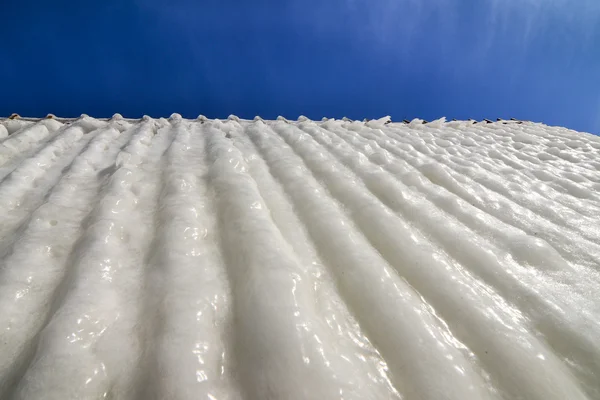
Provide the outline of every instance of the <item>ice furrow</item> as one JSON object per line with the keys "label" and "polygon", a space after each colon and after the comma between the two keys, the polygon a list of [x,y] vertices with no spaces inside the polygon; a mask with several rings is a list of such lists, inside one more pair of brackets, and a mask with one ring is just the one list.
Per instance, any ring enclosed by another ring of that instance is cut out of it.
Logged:
{"label": "ice furrow", "polygon": [[[10,252],[0,263],[0,301],[3,306],[3,311],[0,315],[0,324],[3,328],[0,338],[0,351],[3,356],[0,360],[0,397],[16,385],[14,381],[26,366],[35,349],[35,343],[38,333],[48,319],[57,288],[67,272],[68,261],[72,249],[80,236],[83,222],[95,203],[101,181],[97,174],[114,162],[120,141],[129,135],[125,134],[120,139],[115,129],[105,129],[89,136],[91,140],[86,147],[74,160],[61,179],[49,194],[47,202],[34,212],[23,230],[14,240],[14,245]],[[11,240],[4,238],[2,245]]]}
{"label": "ice furrow", "polygon": [[553,247],[560,252],[562,257],[571,262],[581,264],[593,269],[597,269],[600,256],[600,247],[594,243],[573,235],[565,235],[563,228],[535,214],[530,210],[515,203],[509,199],[469,178],[450,169],[444,165],[436,162],[424,162],[416,157],[410,155],[407,151],[387,142],[388,139],[378,138],[369,132],[361,131],[361,136],[370,139],[396,156],[406,161],[433,183],[444,187],[485,212],[498,218],[503,221],[524,231],[531,236],[536,236],[545,240]]}
{"label": "ice furrow", "polygon": [[145,269],[144,257],[153,236],[152,215],[156,206],[157,190],[156,179],[160,158],[172,139],[168,127],[155,132],[151,122],[141,128],[128,146],[117,155],[115,168],[101,194],[101,200],[90,216],[90,221],[75,251],[73,272],[64,296],[51,320],[42,332],[36,355],[20,384],[15,398],[40,398],[130,398],[136,393],[135,380],[142,341],[137,332],[140,316],[141,279]]}
{"label": "ice furrow", "polygon": [[600,137],[530,122],[421,121],[394,123],[388,117],[362,122],[345,119],[252,121],[237,118],[188,120],[175,113],[170,118],[110,119],[15,118],[0,120],[0,298],[0,398],[13,399],[296,399],[594,399],[600,398],[600,304],[597,294],[600,289]]}
{"label": "ice furrow", "polygon": [[[525,153],[532,149],[537,149],[535,153],[545,149],[544,142],[538,139],[527,144],[521,143],[518,140],[513,143],[518,146],[518,150],[512,149],[508,146],[502,146],[503,153],[497,151],[493,144],[487,144],[480,141],[473,141],[472,146],[477,146],[476,149],[483,149],[487,152],[491,151],[495,159],[501,160],[505,163],[512,163],[510,156],[517,157],[531,165],[533,163],[533,168],[539,168],[541,161],[533,156],[527,156]],[[553,166],[546,163],[544,165],[547,176],[551,173],[558,178],[556,184],[560,183],[564,188],[558,190],[558,192],[570,191],[582,197],[590,196],[590,193],[581,194],[583,190],[560,178],[562,170],[557,168],[555,172]],[[446,130],[453,132],[457,135],[466,135],[470,130],[489,131],[494,135],[495,132],[489,128],[474,128],[474,126],[461,126],[461,129],[451,124]],[[521,176],[525,175],[519,169],[525,170],[528,166],[512,164],[508,165],[512,168],[504,169],[512,174],[503,177],[510,178],[514,176]],[[478,155],[478,165],[483,167],[492,172],[496,173],[498,169],[491,168],[488,162],[485,162],[480,151],[471,153]],[[444,130],[430,128],[426,131],[431,131],[439,135]],[[582,175],[578,175],[580,181]],[[517,134],[511,137],[520,136]],[[459,158],[452,159],[458,161]]]}
{"label": "ice furrow", "polygon": [[[328,148],[341,161],[361,177],[369,189],[390,208],[403,214],[406,219],[417,225],[422,224],[427,227],[428,235],[437,235],[443,240],[459,241],[460,236],[452,235],[444,231],[450,225],[452,230],[463,230],[462,226],[452,226],[454,222],[443,217],[438,211],[459,199],[453,195],[444,202],[439,202],[435,205],[428,202],[436,198],[436,192],[427,191],[427,197],[416,196],[410,188],[400,183],[393,182],[392,175],[397,179],[404,175],[408,185],[423,185],[420,177],[410,173],[413,168],[390,168],[391,164],[396,161],[389,153],[381,154],[386,151],[374,146],[361,146],[354,144],[354,149],[344,145],[348,142],[343,141],[345,134],[342,130],[330,125],[325,132],[331,132],[331,136],[327,139],[317,126],[300,127],[322,145]],[[518,253],[514,255],[527,264],[529,260],[534,260],[531,266],[544,270],[569,270],[570,268],[560,256],[556,254],[552,258],[543,256],[549,252],[541,243],[534,243],[534,238],[525,236],[521,233],[518,241],[530,242],[530,253],[534,253],[535,257],[521,258]],[[471,248],[473,252],[482,252],[481,256],[490,253],[489,248],[491,244],[486,242],[483,238],[473,237],[463,245]],[[374,165],[370,169],[360,155],[372,161]],[[375,164],[391,172],[389,176],[375,166]],[[508,236],[504,235],[505,243],[512,243]],[[453,244],[447,247],[452,251],[457,250]],[[471,233],[470,229],[464,232],[467,238]],[[334,138],[338,140],[337,144],[332,142]],[[431,207],[435,212],[427,211]],[[421,207],[421,202],[428,206]],[[498,248],[493,252],[500,252]],[[456,216],[450,211],[451,216]],[[498,226],[497,222],[492,226]],[[505,270],[504,266],[499,270]],[[369,151],[365,152],[368,147]]]}
{"label": "ice furrow", "polygon": [[[507,146],[503,148],[503,153],[482,143],[477,146],[489,149],[497,157],[505,158],[504,154],[517,157],[528,164],[520,171],[512,169],[503,169],[507,172],[500,176],[517,185],[511,187],[528,187],[533,189],[541,195],[572,209],[581,214],[590,217],[598,214],[597,201],[585,201],[589,197],[595,197],[589,192],[589,188],[583,188],[579,186],[583,179],[587,179],[580,174],[576,175],[578,179],[577,183],[564,178],[565,171],[555,171],[546,163],[541,171],[541,161],[537,158],[525,154],[527,150],[532,148],[541,149],[540,145],[524,145],[517,150],[512,149]],[[477,163],[470,166],[479,166],[496,175],[496,170],[489,167],[487,163],[481,160],[481,154]],[[455,128],[448,128],[460,134],[466,134]],[[459,158],[451,158],[455,163],[463,160]],[[540,179],[545,182],[539,187]]]}
{"label": "ice furrow", "polygon": [[[302,157],[314,174],[321,178],[335,197],[343,201],[354,220],[370,241],[388,260],[408,282],[426,298],[448,323],[450,327],[460,340],[471,348],[494,379],[512,396],[523,393],[532,399],[560,399],[566,396],[584,399],[585,395],[564,365],[545,345],[532,335],[526,335],[527,329],[517,310],[507,304],[490,290],[485,288],[475,291],[478,282],[464,273],[459,279],[456,265],[403,221],[395,217],[348,173],[346,169],[324,154],[311,137],[281,123],[276,123],[274,128]],[[526,365],[530,374],[514,373],[518,365]],[[476,330],[465,332],[464,326],[477,326]],[[512,365],[516,368],[510,371],[497,365]],[[474,295],[478,298],[478,302],[463,300]],[[441,285],[447,290],[439,290],[437,285]],[[427,213],[436,210],[425,208]],[[553,384],[541,384],[551,380]],[[412,254],[412,259],[405,255]]]}
{"label": "ice furrow", "polygon": [[[497,177],[495,173],[479,171],[479,168],[476,169],[457,165],[451,161],[448,157],[432,157],[422,153],[426,157],[435,159],[436,163],[445,165],[463,176],[468,178],[488,189],[505,198],[507,202],[513,203],[526,209],[531,213],[534,213],[549,222],[559,226],[562,229],[574,229],[577,233],[585,237],[590,233],[589,224],[587,230],[583,227],[568,222],[563,216],[564,210],[562,214],[556,210],[548,206],[546,202],[536,202],[532,201],[526,196],[519,195],[520,185],[512,185],[507,186],[502,179]],[[579,217],[571,212],[570,217]],[[361,128],[362,132],[371,128]],[[409,144],[406,139],[402,139],[405,143]],[[515,171],[515,167],[511,167],[511,171]],[[496,150],[494,154],[500,154]],[[557,203],[553,203],[555,207]]]}
{"label": "ice furrow", "polygon": [[[475,216],[480,221],[478,225],[487,232],[483,236],[493,240],[498,244],[504,242],[505,248],[518,263],[535,265],[541,263],[542,269],[548,271],[547,267],[553,265],[555,271],[564,271],[560,264],[561,255],[566,259],[572,261],[570,255],[574,249],[567,248],[560,256],[544,242],[539,240],[537,231],[528,235],[523,231],[515,228],[509,223],[504,224],[492,215],[482,212],[486,210],[476,208],[474,204],[482,202],[481,198],[464,189],[460,183],[449,177],[441,174],[439,169],[434,170],[438,183],[432,182],[416,168],[407,161],[411,161],[409,156],[402,157],[401,152],[394,155],[393,148],[390,153],[380,146],[385,146],[385,141],[379,140],[372,141],[354,135],[340,127],[339,129],[334,129],[337,136],[357,149],[358,153],[364,153],[375,163],[388,169],[395,177],[404,179],[409,186],[428,184],[432,188],[426,193],[428,200],[434,200],[438,191],[446,194],[447,200],[436,203],[438,207],[445,208],[452,207],[450,213],[457,217],[462,214],[464,223],[465,217],[472,227],[475,220],[471,217]],[[503,225],[508,230],[502,234],[499,228]],[[574,284],[582,281],[577,277],[569,284]],[[458,199],[463,200],[464,207],[457,203]],[[584,252],[589,259],[593,260],[595,258]],[[579,269],[576,272],[586,272]],[[329,125],[327,129],[333,129]],[[469,208],[463,211],[463,207]],[[390,170],[392,164],[394,168]]]}
{"label": "ice furrow", "polygon": [[205,153],[205,132],[178,121],[175,125],[176,135],[175,140],[166,154],[166,164],[163,171],[165,186],[161,195],[157,226],[158,235],[153,245],[147,280],[146,306],[148,318],[151,322],[148,326],[146,364],[147,374],[142,381],[145,388],[140,394],[139,399],[236,399],[241,397],[237,383],[233,377],[231,338],[231,292],[224,267],[222,256],[216,243],[219,235],[214,214],[215,207],[207,182],[208,168]]}
{"label": "ice furrow", "polygon": [[4,119],[0,124],[5,128],[8,136],[10,136],[16,133],[20,130],[26,127],[33,125],[35,123],[32,121],[27,121],[19,119]]}
{"label": "ice furrow", "polygon": [[47,142],[63,131],[69,128],[55,121],[41,121],[27,127],[3,140],[0,144],[0,181],[2,180],[22,162],[45,146]]}
{"label": "ice furrow", "polygon": [[[521,133],[512,135],[514,145],[520,145],[513,149],[507,146],[501,147],[505,154],[510,154],[516,156],[521,156],[524,161],[530,158],[537,159],[537,166],[544,165],[544,170],[552,172],[556,176],[560,176],[565,173],[569,173],[563,167],[574,168],[578,173],[582,173],[587,176],[586,171],[581,165],[577,164],[557,158],[558,163],[556,166],[553,161],[547,160],[542,163],[538,156],[541,153],[546,153],[551,148],[557,146],[563,149],[570,148],[561,141],[557,142],[549,139],[547,140],[538,137],[534,140],[527,140],[527,143],[519,142]],[[539,136],[539,134],[531,130],[526,130],[521,132],[528,136],[532,135]],[[531,157],[524,157],[525,154],[530,152],[530,150],[536,150],[531,152]],[[486,131],[490,128],[478,128]],[[489,148],[485,143],[480,145]],[[566,141],[568,142],[572,141],[573,137]],[[470,129],[474,130],[475,128],[467,128],[467,132]]]}
{"label": "ice furrow", "polygon": [[50,130],[47,127],[47,121],[41,120],[38,122],[24,125],[15,130],[2,140],[0,144],[5,148],[14,150],[14,153],[27,148],[31,144],[43,139],[50,134]]}
{"label": "ice furrow", "polygon": [[[506,298],[511,299],[518,309],[524,312],[544,336],[555,352],[559,353],[562,359],[570,359],[573,370],[589,388],[588,392],[599,393],[600,389],[591,371],[600,370],[600,348],[595,342],[600,333],[600,326],[587,316],[593,315],[594,305],[584,313],[581,307],[588,302],[584,295],[570,292],[570,286],[563,283],[564,275],[558,281],[539,274],[530,274],[528,270],[511,259],[512,254],[498,248],[463,225],[456,222],[439,212],[445,206],[430,203],[428,197],[418,196],[409,188],[398,182],[389,174],[361,159],[359,151],[344,146],[339,142],[334,142],[335,135],[327,136],[315,125],[300,125],[301,129],[330,151],[345,165],[356,173],[373,193],[389,207],[422,231],[429,238],[435,240],[436,247],[443,249],[472,273],[481,278]],[[531,246],[535,255],[531,256],[532,267],[539,268],[544,275],[547,270],[569,271],[570,267],[556,254],[548,258],[549,249],[538,246]],[[522,235],[502,238],[510,242],[535,240]],[[379,164],[392,161],[384,157],[375,157]],[[378,154],[373,151],[367,158]],[[427,194],[435,199],[435,194]],[[416,180],[409,180],[413,185]],[[564,323],[567,318],[569,323]]]}
{"label": "ice furrow", "polygon": [[236,146],[242,153],[248,164],[250,174],[254,179],[276,225],[288,243],[294,250],[304,268],[311,288],[311,294],[315,299],[318,317],[324,321],[329,329],[320,340],[325,343],[320,352],[335,369],[337,378],[343,388],[344,396],[376,399],[393,397],[397,394],[386,373],[387,366],[382,358],[361,331],[359,326],[348,310],[336,289],[334,279],[324,265],[303,227],[302,222],[296,214],[290,199],[275,180],[261,156],[257,154],[253,144],[244,132],[237,133],[227,129],[232,123],[224,124],[222,129],[228,133]]}
{"label": "ice furrow", "polygon": [[[14,237],[17,228],[25,223],[32,212],[43,202],[46,195],[61,178],[63,169],[67,167],[86,145],[99,131],[84,136],[82,129],[75,127],[71,129],[67,129],[44,147],[36,154],[25,161],[0,183],[0,208],[7,211],[0,216],[0,237]],[[0,256],[5,252],[4,246],[0,245]]]}
{"label": "ice furrow", "polygon": [[[484,168],[483,173],[495,180],[494,187],[499,187],[497,183],[507,179],[511,184],[505,186],[512,199],[517,199],[517,203],[536,212],[546,218],[556,220],[558,215],[564,224],[570,224],[580,228],[580,233],[592,240],[598,240],[598,236],[589,236],[596,218],[586,216],[590,213],[596,217],[600,214],[595,196],[585,189],[572,182],[568,182],[555,176],[553,178],[547,170],[542,171],[536,170],[538,178],[543,173],[545,177],[554,180],[554,186],[545,184],[546,190],[538,190],[539,195],[532,193],[531,189],[537,189],[533,179],[523,172],[530,172],[524,166],[521,172],[508,168],[510,175],[497,173],[498,169]],[[492,150],[488,154],[491,158],[505,157],[496,150]],[[459,172],[472,171],[465,167],[455,165],[454,169]],[[559,185],[563,190],[556,190],[555,185]],[[531,188],[527,191],[523,191],[523,188]],[[541,207],[536,205],[546,205]]]}
{"label": "ice furrow", "polygon": [[[282,184],[294,202],[321,254],[335,276],[342,295],[370,340],[383,355],[389,367],[389,373],[400,394],[409,398],[494,398],[491,388],[477,372],[468,352],[452,335],[415,291],[393,271],[387,263],[371,246],[332,200],[289,147],[275,135],[265,132],[264,126],[259,123],[247,131],[270,166],[271,172]],[[436,348],[436,352],[425,352],[424,348]],[[435,377],[433,381],[425,378],[424,374]],[[393,338],[384,332],[396,332]],[[472,383],[465,386],[465,380]]]}
{"label": "ice furrow", "polygon": [[[6,130],[7,134],[5,138],[19,132],[25,128],[35,124],[35,122],[31,121],[26,121],[19,119],[4,119],[0,123]],[[42,122],[41,118],[38,122]]]}
{"label": "ice furrow", "polygon": [[[226,137],[218,121],[207,129],[207,151],[211,163],[210,172],[210,181],[216,192],[223,247],[230,250],[225,257],[232,287],[233,301],[234,345],[241,386],[250,398],[329,398],[338,396],[343,388],[338,381],[334,367],[321,352],[330,353],[324,340],[326,336],[323,321],[317,316],[312,299],[308,278],[297,257],[274,224],[255,183],[248,173],[248,166],[239,152]],[[314,383],[309,386],[303,384],[309,381]],[[294,380],[285,378],[294,375]]]}

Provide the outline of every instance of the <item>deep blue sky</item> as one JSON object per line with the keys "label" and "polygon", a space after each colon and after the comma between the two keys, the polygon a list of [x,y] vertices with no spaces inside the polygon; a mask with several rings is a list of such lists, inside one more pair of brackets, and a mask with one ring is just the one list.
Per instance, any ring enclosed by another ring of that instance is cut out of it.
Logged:
{"label": "deep blue sky", "polygon": [[237,0],[171,0],[36,1],[10,0],[2,1],[0,27],[0,114],[79,116],[83,112],[100,118],[118,112],[127,117],[167,116],[176,111],[187,117],[205,116],[223,118],[233,113],[243,118],[286,116],[372,118],[390,114],[395,121],[407,118],[520,118],[600,133],[600,0]]}

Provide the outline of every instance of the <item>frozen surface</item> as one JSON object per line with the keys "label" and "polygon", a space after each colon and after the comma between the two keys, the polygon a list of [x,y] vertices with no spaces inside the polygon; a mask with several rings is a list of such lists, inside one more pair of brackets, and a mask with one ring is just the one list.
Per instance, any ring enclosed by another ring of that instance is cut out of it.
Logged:
{"label": "frozen surface", "polygon": [[0,399],[508,399],[559,400],[600,399],[600,137],[533,123],[412,122],[408,124],[391,123],[388,117],[363,123],[349,120],[241,120],[233,115],[226,120],[187,120],[175,113],[168,119],[127,120],[118,115],[105,122],[85,116],[73,121],[0,120]]}

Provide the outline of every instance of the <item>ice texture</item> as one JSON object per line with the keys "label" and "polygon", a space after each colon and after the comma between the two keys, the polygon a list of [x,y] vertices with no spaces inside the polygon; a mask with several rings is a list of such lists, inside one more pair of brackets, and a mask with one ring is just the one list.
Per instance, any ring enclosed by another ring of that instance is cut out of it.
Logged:
{"label": "ice texture", "polygon": [[363,122],[345,119],[244,120],[232,115],[225,120],[144,117],[135,121],[116,114],[110,120],[91,119],[0,120],[0,399],[461,399],[599,400],[600,394],[600,137],[532,122],[413,121],[399,124],[387,117]]}

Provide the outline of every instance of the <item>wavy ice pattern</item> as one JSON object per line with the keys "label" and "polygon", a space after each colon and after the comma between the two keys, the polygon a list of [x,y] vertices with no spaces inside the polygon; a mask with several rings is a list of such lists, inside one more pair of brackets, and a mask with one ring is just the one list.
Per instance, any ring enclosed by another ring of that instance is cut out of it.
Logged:
{"label": "wavy ice pattern", "polygon": [[2,120],[0,131],[0,399],[493,399],[572,400],[600,398],[600,137],[530,122],[475,123],[415,120],[406,125],[387,121],[299,120],[186,120],[175,114],[169,119],[82,119]]}

